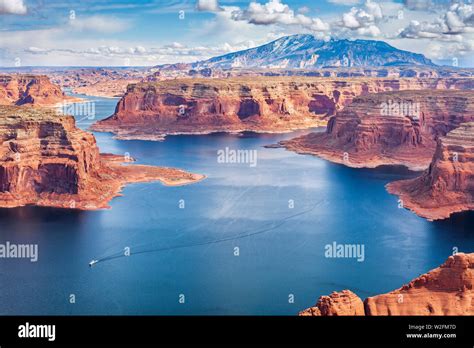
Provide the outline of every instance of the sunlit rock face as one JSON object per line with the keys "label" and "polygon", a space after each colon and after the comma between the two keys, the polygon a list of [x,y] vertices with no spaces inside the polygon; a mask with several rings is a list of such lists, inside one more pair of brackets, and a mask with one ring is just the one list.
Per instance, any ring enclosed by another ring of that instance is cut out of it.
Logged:
{"label": "sunlit rock face", "polygon": [[474,97],[471,90],[440,90],[393,91],[367,95],[355,98],[353,102],[329,120],[326,132],[320,133],[314,133],[281,143],[287,148],[302,153],[313,154],[332,161],[354,167],[374,167],[386,164],[404,165],[416,169],[424,169],[428,167],[436,148],[436,144],[438,139],[465,122],[474,121]]}
{"label": "sunlit rock face", "polygon": [[474,122],[462,124],[444,136],[439,138],[436,149],[429,167],[420,177],[410,180],[404,180],[391,183],[387,186],[389,192],[399,195],[403,206],[421,216],[431,220],[447,218],[454,212],[474,209]]}
{"label": "sunlit rock face", "polygon": [[355,294],[347,289],[340,292],[334,292],[328,296],[321,296],[316,305],[300,312],[300,316],[320,316],[357,315],[380,316],[401,315],[418,316],[437,315],[441,316],[452,315],[474,315],[474,254],[459,253],[450,257],[440,266],[420,276],[398,289],[387,293],[367,298],[364,302]]}
{"label": "sunlit rock face", "polygon": [[309,77],[255,76],[207,79],[184,79],[146,82],[129,85],[127,92],[118,103],[114,115],[93,125],[93,130],[113,132],[123,137],[144,136],[178,133],[197,133],[223,131],[243,131],[274,132],[305,128],[326,124],[329,117],[341,110],[359,96],[387,91],[458,88],[468,88],[473,82],[469,79],[452,79],[448,81],[440,79],[406,79],[360,78],[345,79]]}
{"label": "sunlit rock face", "polygon": [[189,173],[176,169],[137,165],[122,166],[122,162],[131,160],[130,158],[100,153],[93,135],[76,127],[73,116],[60,115],[50,109],[19,106],[0,106],[0,207],[14,207],[28,205],[48,206],[90,210],[107,208],[110,200],[119,194],[122,187],[129,182],[142,182],[159,180],[169,185],[179,185],[201,180],[203,176]]}
{"label": "sunlit rock face", "polygon": [[58,85],[53,84],[47,76],[41,75],[12,74],[10,75],[0,75],[0,105],[18,105],[45,106],[54,105],[65,100],[66,98]]}

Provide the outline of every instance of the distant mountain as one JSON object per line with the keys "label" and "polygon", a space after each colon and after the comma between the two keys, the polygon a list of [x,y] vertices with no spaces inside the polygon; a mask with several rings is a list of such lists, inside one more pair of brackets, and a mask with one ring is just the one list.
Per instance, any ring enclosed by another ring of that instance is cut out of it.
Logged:
{"label": "distant mountain", "polygon": [[236,68],[313,68],[336,67],[366,67],[412,65],[435,66],[433,62],[423,55],[397,49],[383,41],[365,40],[333,40],[327,41],[319,40],[311,35],[302,34],[284,37],[264,45],[257,47],[220,56],[192,64],[192,69],[217,68],[223,69]]}

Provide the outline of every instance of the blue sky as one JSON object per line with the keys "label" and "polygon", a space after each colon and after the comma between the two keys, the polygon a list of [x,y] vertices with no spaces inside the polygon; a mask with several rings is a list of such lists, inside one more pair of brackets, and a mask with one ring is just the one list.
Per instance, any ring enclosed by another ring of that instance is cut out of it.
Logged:
{"label": "blue sky", "polygon": [[399,48],[421,53],[441,64],[465,66],[474,66],[474,17],[473,6],[470,1],[442,0],[259,0],[253,1],[223,0],[144,0],[140,1],[118,0],[105,1],[101,0],[64,1],[50,0],[1,0],[0,5],[0,66],[59,65],[90,65],[99,66],[148,65],[181,62],[190,62],[262,44],[282,36],[300,33],[310,33],[323,40],[338,38],[383,40]]}

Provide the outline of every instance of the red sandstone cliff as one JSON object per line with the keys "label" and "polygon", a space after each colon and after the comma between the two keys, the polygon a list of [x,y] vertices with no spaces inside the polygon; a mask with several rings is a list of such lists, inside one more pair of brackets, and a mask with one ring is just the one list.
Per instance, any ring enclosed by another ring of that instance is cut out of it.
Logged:
{"label": "red sandstone cliff", "polygon": [[446,262],[439,267],[417,278],[400,288],[389,293],[367,298],[364,302],[364,308],[361,312],[360,307],[361,300],[354,294],[347,290],[327,296],[322,296],[315,307],[309,308],[299,313],[302,315],[370,315],[374,316],[403,315],[421,316],[426,315],[474,315],[474,253],[467,254],[459,253],[448,258]]}
{"label": "red sandstone cliff", "polygon": [[388,92],[369,95],[357,98],[351,104],[331,118],[324,133],[314,133],[287,141],[282,142],[282,146],[300,153],[313,154],[337,163],[341,163],[353,167],[374,167],[385,164],[395,164],[404,165],[416,169],[424,169],[429,165],[436,146],[436,140],[464,122],[474,121],[474,96],[472,91],[450,90],[428,90]]}
{"label": "red sandstone cliff", "polygon": [[11,75],[0,75],[0,105],[19,105],[42,106],[52,106],[62,102],[71,100],[72,98],[65,96],[60,87],[52,83],[47,76],[41,75],[27,75],[13,74]]}
{"label": "red sandstone cliff", "polygon": [[35,205],[82,209],[98,209],[108,207],[107,203],[114,197],[118,195],[123,185],[129,182],[142,182],[158,180],[170,185],[186,184],[202,179],[202,176],[188,173],[181,170],[140,165],[121,165],[125,160],[124,156],[100,155],[93,135],[76,127],[73,116],[61,116],[48,109],[8,106],[0,106],[0,207],[14,207],[32,204]]}
{"label": "red sandstone cliff", "polygon": [[389,192],[400,196],[404,206],[417,214],[430,220],[442,219],[448,217],[455,212],[474,209],[474,121],[462,125],[451,131],[444,137],[439,138],[436,150],[429,167],[421,176],[414,179],[392,182],[386,186]]}
{"label": "red sandstone cliff", "polygon": [[321,296],[316,305],[300,312],[299,316],[361,316],[365,315],[363,301],[355,294],[347,289],[340,292],[334,292],[328,296]]}
{"label": "red sandstone cliff", "polygon": [[129,86],[127,92],[117,105],[114,115],[93,125],[92,130],[112,132],[123,138],[161,137],[166,134],[179,133],[203,133],[219,131],[254,131],[263,132],[286,131],[299,128],[306,128],[326,123],[327,118],[350,103],[356,96],[394,90],[419,89],[474,88],[474,79],[394,79],[360,78],[343,79],[308,77],[239,77],[223,79],[188,79],[145,82]]}

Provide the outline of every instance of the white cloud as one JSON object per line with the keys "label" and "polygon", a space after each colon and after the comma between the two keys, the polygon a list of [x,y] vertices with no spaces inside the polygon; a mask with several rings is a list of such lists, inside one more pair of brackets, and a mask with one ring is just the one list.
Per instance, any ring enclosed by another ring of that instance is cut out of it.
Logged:
{"label": "white cloud", "polygon": [[403,0],[404,4],[408,9],[413,10],[426,10],[432,7],[433,5],[432,1],[430,0]]}
{"label": "white cloud", "polygon": [[297,12],[302,14],[306,14],[310,12],[310,8],[306,6],[301,6],[303,7],[298,8]]}
{"label": "white cloud", "polygon": [[244,11],[240,9],[232,11],[232,19],[239,21],[245,21],[252,24],[259,25],[272,25],[276,24],[285,25],[299,25],[307,29],[314,31],[326,31],[330,29],[330,25],[319,18],[312,18],[300,13],[296,13],[287,5],[278,0],[269,0],[268,2],[263,4],[252,1]]}
{"label": "white cloud", "polygon": [[474,27],[474,8],[472,5],[464,4],[457,3],[452,5],[445,15],[444,19],[447,26],[451,32],[458,32],[471,31]]}
{"label": "white cloud", "polygon": [[413,20],[406,28],[401,31],[400,37],[405,38],[410,38],[414,39],[421,38],[437,38],[443,35],[444,29],[442,23],[438,22],[439,23],[432,23],[424,22],[420,23],[419,21]]}
{"label": "white cloud", "polygon": [[463,40],[462,33],[474,33],[474,9],[472,5],[456,3],[451,6],[443,15],[430,22],[426,21],[420,22],[415,20],[411,21],[409,25],[400,32],[400,37],[405,38],[417,39],[418,38],[436,38],[449,41],[458,41]]}
{"label": "white cloud", "polygon": [[23,0],[0,0],[0,14],[12,14],[23,15],[27,13],[27,8],[23,2]]}
{"label": "white cloud", "polygon": [[158,47],[151,46],[147,47],[141,45],[137,46],[127,46],[128,42],[118,42],[114,45],[100,45],[98,41],[92,42],[88,41],[89,46],[82,45],[76,48],[67,48],[63,44],[61,48],[51,43],[47,46],[42,47],[36,46],[30,46],[26,49],[18,48],[18,53],[25,65],[39,65],[43,62],[49,65],[64,65],[68,63],[76,62],[80,65],[122,65],[127,61],[130,65],[154,65],[181,62],[193,62],[239,50],[243,50],[255,46],[253,42],[247,42],[234,45],[227,43],[215,46],[189,46],[176,42]]}
{"label": "white cloud", "polygon": [[366,0],[365,6],[370,15],[371,15],[376,19],[381,19],[383,16],[381,5],[376,2],[370,0]]}
{"label": "white cloud", "polygon": [[196,7],[198,11],[205,11],[214,12],[221,11],[222,9],[219,5],[219,4],[218,0],[197,0]]}
{"label": "white cloud", "polygon": [[79,31],[87,31],[105,33],[114,33],[121,32],[129,28],[129,24],[127,21],[112,17],[104,16],[91,16],[89,17],[83,17],[85,18],[78,17],[69,20],[69,24],[70,28]]}
{"label": "white cloud", "polygon": [[368,16],[363,10],[352,8],[350,12],[348,13],[343,14],[342,20],[345,27],[352,29],[360,28],[361,24],[359,20],[360,19],[364,16]]}
{"label": "white cloud", "polygon": [[368,36],[379,36],[381,32],[376,23],[382,19],[383,15],[381,6],[377,3],[370,0],[365,1],[364,8],[352,7],[350,11],[343,14],[342,17],[341,24],[342,26],[351,30],[356,30],[359,35]]}
{"label": "white cloud", "polygon": [[357,30],[357,33],[362,36],[367,36],[376,37],[380,35],[381,35],[381,30],[375,25],[370,25],[366,27],[362,27]]}

